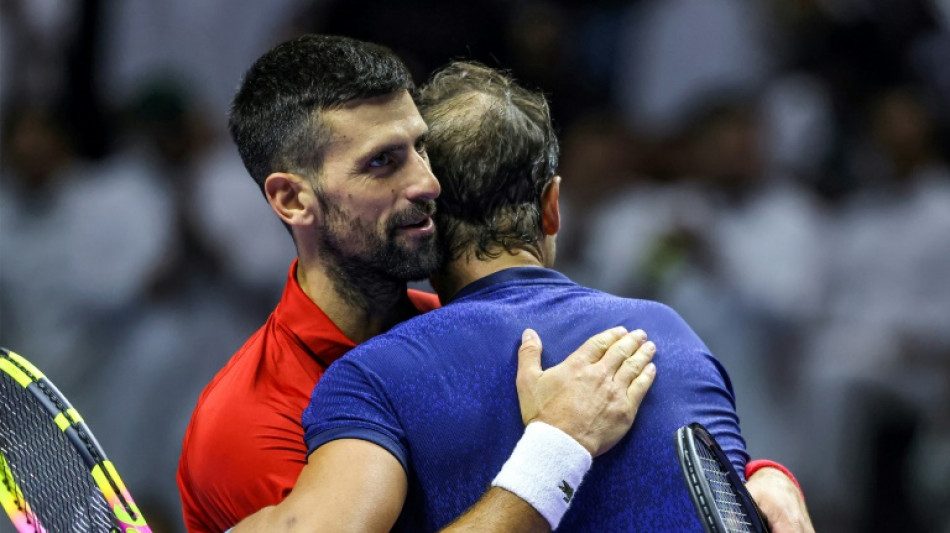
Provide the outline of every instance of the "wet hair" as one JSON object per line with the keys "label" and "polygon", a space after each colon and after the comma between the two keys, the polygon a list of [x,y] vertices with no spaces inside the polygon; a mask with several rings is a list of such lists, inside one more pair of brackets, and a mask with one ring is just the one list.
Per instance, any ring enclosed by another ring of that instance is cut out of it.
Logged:
{"label": "wet hair", "polygon": [[229,115],[229,130],[247,170],[262,189],[267,176],[274,171],[304,171],[319,175],[326,146],[332,135],[320,117],[322,111],[338,108],[351,101],[415,89],[410,72],[399,58],[386,47],[345,37],[308,34],[282,43],[261,56],[247,71],[233,100]]}
{"label": "wet hair", "polygon": [[559,146],[551,121],[549,106],[543,94],[523,88],[505,73],[472,62],[454,62],[437,72],[417,95],[417,106],[430,128],[426,143],[433,172],[441,183],[442,192],[437,201],[436,221],[447,259],[454,259],[471,250],[478,259],[498,257],[503,251],[528,250],[540,257],[540,242],[543,236],[541,216],[541,197],[544,187],[555,176],[559,155]]}

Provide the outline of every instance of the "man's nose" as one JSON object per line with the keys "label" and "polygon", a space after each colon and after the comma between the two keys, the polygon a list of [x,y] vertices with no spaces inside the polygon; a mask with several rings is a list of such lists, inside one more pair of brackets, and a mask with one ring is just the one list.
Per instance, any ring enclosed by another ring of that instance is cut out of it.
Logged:
{"label": "man's nose", "polygon": [[436,199],[439,195],[441,191],[441,187],[438,181],[432,172],[427,158],[423,154],[413,151],[409,163],[409,171],[411,174],[412,183],[407,193],[410,199],[416,201],[428,201]]}

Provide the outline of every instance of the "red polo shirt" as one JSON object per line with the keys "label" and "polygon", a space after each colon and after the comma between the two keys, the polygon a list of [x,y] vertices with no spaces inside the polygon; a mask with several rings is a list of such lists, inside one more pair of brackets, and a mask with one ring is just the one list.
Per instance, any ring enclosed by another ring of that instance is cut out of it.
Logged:
{"label": "red polo shirt", "polygon": [[[281,301],[264,325],[238,351],[202,392],[185,435],[177,476],[185,523],[190,532],[222,532],[261,508],[279,503],[291,490],[308,457],[300,418],[315,385],[328,365],[355,346],[302,290],[295,279],[296,263],[291,265]],[[439,306],[437,295],[409,290],[410,298],[421,313]]]}

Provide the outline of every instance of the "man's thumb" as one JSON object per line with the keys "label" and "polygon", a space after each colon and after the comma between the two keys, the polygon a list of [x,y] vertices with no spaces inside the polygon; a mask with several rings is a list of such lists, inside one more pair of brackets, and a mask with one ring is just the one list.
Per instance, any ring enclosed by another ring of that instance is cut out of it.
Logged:
{"label": "man's thumb", "polygon": [[520,391],[523,387],[532,385],[542,373],[541,362],[542,343],[537,333],[530,328],[523,331],[521,346],[518,351],[518,361],[517,386]]}

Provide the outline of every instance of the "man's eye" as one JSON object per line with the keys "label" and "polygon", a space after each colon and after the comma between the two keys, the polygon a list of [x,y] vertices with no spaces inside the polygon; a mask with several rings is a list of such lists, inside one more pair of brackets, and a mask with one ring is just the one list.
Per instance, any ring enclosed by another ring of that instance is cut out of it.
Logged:
{"label": "man's eye", "polygon": [[424,154],[426,151],[426,143],[424,140],[420,140],[416,142],[415,146],[415,150],[420,154]]}
{"label": "man's eye", "polygon": [[392,163],[393,159],[389,153],[383,153],[376,156],[369,161],[369,167],[382,167],[387,166]]}

